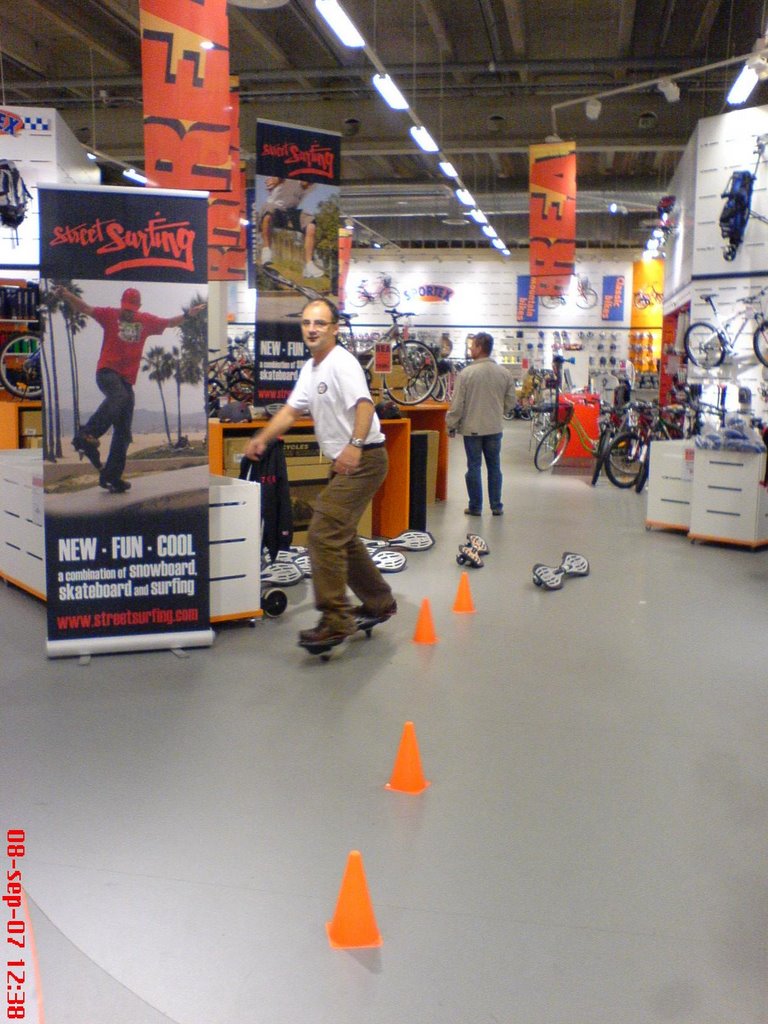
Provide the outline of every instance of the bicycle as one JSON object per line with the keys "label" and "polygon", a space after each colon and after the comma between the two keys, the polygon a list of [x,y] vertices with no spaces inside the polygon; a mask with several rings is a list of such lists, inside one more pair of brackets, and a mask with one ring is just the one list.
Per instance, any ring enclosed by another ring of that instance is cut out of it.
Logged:
{"label": "bicycle", "polygon": [[575,404],[559,395],[560,401],[551,409],[555,415],[555,422],[546,429],[537,446],[534,457],[534,464],[538,470],[542,472],[555,466],[561,459],[570,442],[572,427],[584,448],[595,460],[590,484],[595,486],[604,467],[608,473],[606,459],[612,440],[626,422],[625,409],[601,403],[601,412],[602,420],[598,437],[591,437],[584,426],[575,416]]}
{"label": "bicycle", "polygon": [[[704,369],[712,369],[723,364],[726,358],[734,352],[738,340],[750,320],[754,320],[753,348],[758,361],[768,368],[768,320],[762,310],[762,298],[768,291],[767,286],[754,295],[741,298],[737,301],[745,308],[739,309],[724,320],[720,316],[713,292],[701,296],[713,310],[715,323],[702,320],[691,323],[684,334],[684,346],[686,354],[693,364]],[[741,318],[741,323],[735,333],[731,333],[731,325]]]}
{"label": "bicycle", "polygon": [[[223,399],[236,402],[253,401],[255,384],[253,356],[249,344],[253,335],[251,331],[240,337],[228,340],[226,353],[208,362],[207,376],[208,416],[214,416],[218,413]],[[210,350],[214,353],[218,350]]]}
{"label": "bicycle", "polygon": [[605,461],[605,473],[614,485],[623,489],[634,487],[637,492],[641,492],[648,478],[650,445],[652,441],[680,439],[684,437],[685,407],[681,405],[671,405],[663,408],[651,403],[635,402],[629,405],[637,415],[633,425],[615,436],[608,450]]}
{"label": "bicycle", "polygon": [[[598,293],[591,285],[588,275],[578,275],[577,282],[575,300],[576,305],[582,309],[591,309],[598,304]],[[564,293],[558,296],[543,295],[539,297],[544,308],[555,309],[567,303],[568,299]]]}
{"label": "bicycle", "polygon": [[663,294],[657,290],[655,286],[651,285],[647,290],[640,289],[634,293],[633,300],[633,304],[636,309],[645,309],[652,305],[658,305],[662,303],[663,299]]}
{"label": "bicycle", "polygon": [[430,398],[434,393],[439,375],[435,353],[425,344],[416,340],[407,339],[399,322],[415,314],[388,309],[393,324],[383,336],[373,343],[371,355],[371,370],[376,374],[375,361],[376,347],[389,346],[391,354],[390,368],[380,374],[382,388],[391,399],[401,405],[416,405]]}
{"label": "bicycle", "polygon": [[40,336],[34,334],[27,333],[10,336],[0,347],[0,383],[10,394],[21,399],[34,400],[41,399],[43,388],[41,360],[42,353]]}
{"label": "bicycle", "polygon": [[366,287],[367,279],[361,280],[353,297],[349,299],[350,304],[359,308],[363,307],[368,304],[380,301],[385,308],[392,309],[398,306],[401,297],[399,292],[392,284],[392,278],[389,274],[380,273],[372,287]]}

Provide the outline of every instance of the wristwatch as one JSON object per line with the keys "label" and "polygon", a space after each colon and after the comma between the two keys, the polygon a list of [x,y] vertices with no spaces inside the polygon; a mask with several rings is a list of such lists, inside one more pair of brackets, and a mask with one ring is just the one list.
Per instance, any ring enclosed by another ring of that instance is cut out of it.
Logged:
{"label": "wristwatch", "polygon": [[349,444],[357,448],[363,449],[365,442],[364,438],[354,437],[350,440]]}

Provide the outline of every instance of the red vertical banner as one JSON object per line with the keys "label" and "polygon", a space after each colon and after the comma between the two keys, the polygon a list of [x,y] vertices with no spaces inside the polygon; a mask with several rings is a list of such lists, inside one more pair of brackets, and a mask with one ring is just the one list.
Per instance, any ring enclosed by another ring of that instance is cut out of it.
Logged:
{"label": "red vertical banner", "polygon": [[345,227],[340,227],[339,232],[338,255],[339,262],[338,283],[338,301],[339,307],[343,309],[345,305],[346,283],[350,265],[353,238],[350,230]]}
{"label": "red vertical banner", "polygon": [[245,280],[246,272],[246,248],[244,224],[245,216],[245,173],[240,158],[239,108],[239,81],[233,77],[230,98],[231,131],[230,140],[230,157],[233,170],[230,190],[210,192],[209,199],[208,235],[209,253],[208,280],[224,280],[228,281]]}
{"label": "red vertical banner", "polygon": [[575,142],[559,142],[531,146],[529,150],[529,206],[530,272],[536,295],[560,295],[566,291],[575,266],[576,210],[576,157]]}
{"label": "red vertical banner", "polygon": [[140,0],[140,16],[144,117],[145,169],[151,184],[169,187],[218,191],[231,189],[232,169],[230,146],[231,127],[228,23],[225,0]]}

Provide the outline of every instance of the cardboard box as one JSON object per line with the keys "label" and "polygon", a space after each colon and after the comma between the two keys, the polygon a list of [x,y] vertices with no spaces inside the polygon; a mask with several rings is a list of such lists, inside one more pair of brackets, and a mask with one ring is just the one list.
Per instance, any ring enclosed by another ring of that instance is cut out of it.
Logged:
{"label": "cardboard box", "polygon": [[426,435],[427,439],[427,461],[426,500],[428,504],[436,503],[437,485],[438,457],[439,453],[439,432],[434,430],[418,430],[416,431],[411,431],[411,436],[422,435]]}
{"label": "cardboard box", "polygon": [[33,437],[37,436],[42,437],[43,432],[42,413],[42,409],[19,409],[19,420],[20,434],[25,437]]}

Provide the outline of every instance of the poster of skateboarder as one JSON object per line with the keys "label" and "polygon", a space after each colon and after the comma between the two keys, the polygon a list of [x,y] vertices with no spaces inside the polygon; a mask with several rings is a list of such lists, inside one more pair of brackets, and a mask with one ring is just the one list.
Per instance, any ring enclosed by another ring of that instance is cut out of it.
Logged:
{"label": "poster of skateboarder", "polygon": [[40,189],[44,415],[43,467],[49,656],[210,644],[208,581],[208,475],[205,364],[207,354],[206,195],[155,190],[46,187]]}
{"label": "poster of skateboarder", "polygon": [[256,311],[256,405],[285,401],[307,356],[301,338],[298,316],[307,299],[325,297],[337,302],[339,267],[339,183],[340,135],[261,119],[257,122],[255,191],[251,213],[252,275],[257,290]]}

